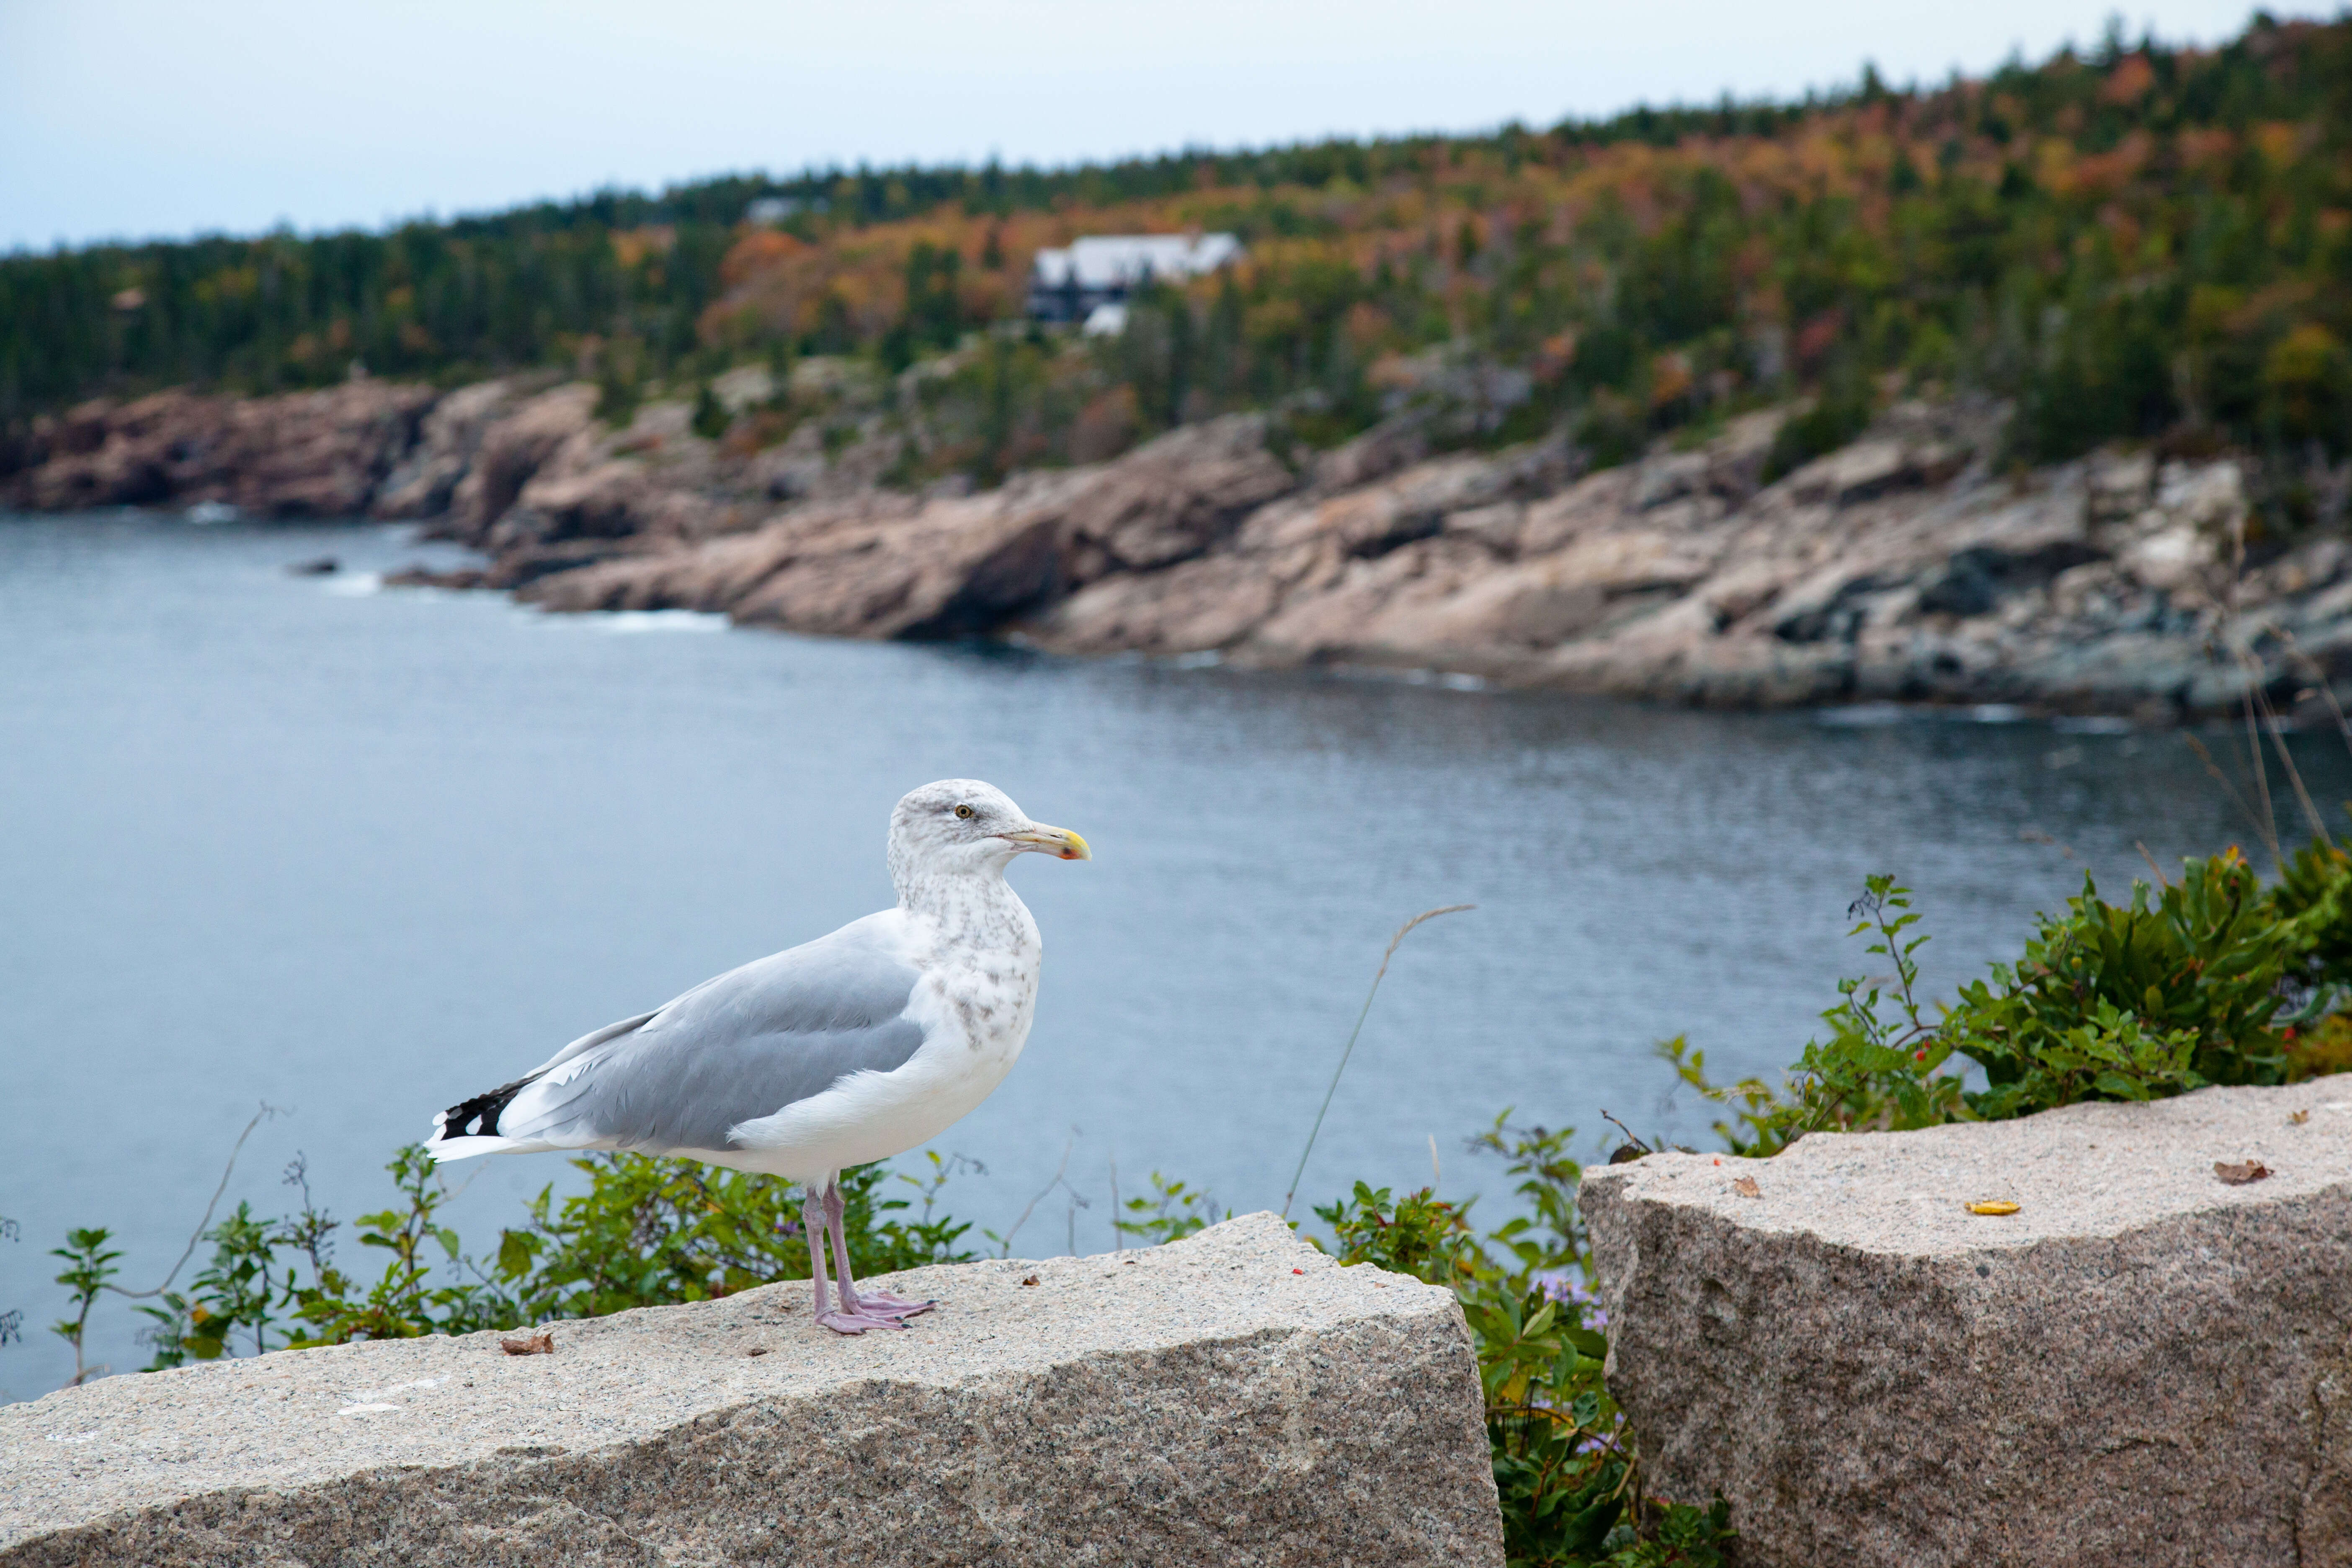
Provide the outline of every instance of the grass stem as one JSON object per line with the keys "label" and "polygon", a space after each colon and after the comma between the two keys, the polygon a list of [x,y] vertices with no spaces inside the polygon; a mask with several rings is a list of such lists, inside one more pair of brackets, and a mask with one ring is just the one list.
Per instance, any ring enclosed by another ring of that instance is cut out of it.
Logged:
{"label": "grass stem", "polygon": [[1410,920],[1396,931],[1383,955],[1316,1118],[1288,1187],[1281,1213],[1286,1218],[1309,1156],[1380,986],[1395,952],[1407,935],[1421,924],[1444,915],[1473,910],[1475,905],[1460,904],[1426,910]]}

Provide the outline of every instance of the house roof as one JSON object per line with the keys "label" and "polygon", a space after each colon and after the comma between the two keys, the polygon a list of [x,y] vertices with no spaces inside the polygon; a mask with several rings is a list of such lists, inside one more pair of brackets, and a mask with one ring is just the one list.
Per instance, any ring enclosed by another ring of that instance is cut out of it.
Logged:
{"label": "house roof", "polygon": [[1200,235],[1144,235],[1086,237],[1066,247],[1039,250],[1033,263],[1033,283],[1042,286],[1102,289],[1133,286],[1148,276],[1176,279],[1216,270],[1242,255],[1242,245],[1232,233]]}

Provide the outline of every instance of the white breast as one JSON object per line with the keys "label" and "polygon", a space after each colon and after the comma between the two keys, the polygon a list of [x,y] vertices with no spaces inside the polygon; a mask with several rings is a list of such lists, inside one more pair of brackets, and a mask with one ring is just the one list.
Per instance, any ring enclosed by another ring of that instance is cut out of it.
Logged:
{"label": "white breast", "polygon": [[821,1181],[832,1172],[898,1154],[932,1140],[977,1107],[1002,1082],[1022,1053],[1033,1020],[1043,949],[1033,917],[999,878],[1001,900],[974,900],[974,909],[949,911],[943,921],[908,915],[903,931],[909,959],[922,973],[908,1015],[924,1028],[924,1042],[909,1060],[891,1072],[857,1072],[824,1092],[736,1129],[741,1157],[725,1163],[803,1182]]}

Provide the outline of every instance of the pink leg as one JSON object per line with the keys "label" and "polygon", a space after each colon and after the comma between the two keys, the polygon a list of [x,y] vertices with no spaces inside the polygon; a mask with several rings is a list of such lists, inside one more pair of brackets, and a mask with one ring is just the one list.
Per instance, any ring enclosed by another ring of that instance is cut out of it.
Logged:
{"label": "pink leg", "polygon": [[845,1243],[845,1204],[835,1181],[827,1183],[824,1202],[844,1308],[854,1314],[888,1318],[894,1326],[904,1327],[902,1319],[931,1310],[935,1303],[930,1300],[914,1300],[880,1291],[856,1292],[851,1282],[851,1272]]}
{"label": "pink leg", "polygon": [[814,1289],[814,1308],[816,1321],[822,1325],[830,1315],[824,1241],[826,1230],[818,1194],[813,1188],[804,1192],[803,1233],[808,1241]]}
{"label": "pink leg", "polygon": [[[826,1311],[821,1294],[818,1302],[817,1322],[842,1334],[859,1334],[870,1329],[905,1329],[904,1317],[929,1308],[931,1302],[896,1304],[899,1299],[884,1295],[862,1298],[853,1289],[843,1226],[844,1204],[835,1179],[828,1179],[822,1199],[822,1221],[809,1224],[813,1277],[819,1281],[818,1289],[822,1293],[824,1273],[823,1250],[829,1240],[838,1278],[841,1310]],[[812,1197],[805,1212],[814,1222],[820,1201]]]}

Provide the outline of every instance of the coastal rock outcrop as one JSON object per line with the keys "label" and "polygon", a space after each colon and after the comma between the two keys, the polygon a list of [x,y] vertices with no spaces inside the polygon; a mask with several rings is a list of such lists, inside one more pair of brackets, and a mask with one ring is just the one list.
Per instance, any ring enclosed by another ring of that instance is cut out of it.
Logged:
{"label": "coastal rock outcrop", "polygon": [[1089,581],[1202,556],[1222,543],[1261,504],[1297,487],[1298,479],[1265,448],[1263,421],[1236,417],[1178,430],[1109,464],[1016,476],[991,492],[919,498],[877,490],[792,507],[750,534],[721,534],[667,550],[635,552],[533,585],[529,596],[550,608],[566,610],[680,607],[723,611],[740,622],[823,635],[898,637],[987,635]]}
{"label": "coastal rock outcrop", "polygon": [[721,537],[690,548],[627,556],[535,583],[524,596],[552,610],[693,607],[723,611],[741,624],[833,636],[935,637],[984,634],[1052,593],[1060,581],[1052,479],[1013,482],[986,494],[919,504],[890,496],[811,505],[750,534]]}
{"label": "coastal rock outcrop", "polygon": [[1999,411],[1906,405],[1892,410],[1865,438],[1764,484],[1779,415],[1748,416],[1705,444],[1586,475],[1565,445],[1424,456],[1378,433],[1299,469],[1267,450],[1261,421],[1235,417],[1179,431],[1103,465],[1023,478],[984,497],[856,496],[787,508],[747,542],[718,535],[604,556],[597,569],[534,591],[551,608],[687,607],[831,635],[903,637],[996,630],[1056,652],[1213,656],[1246,666],[1443,669],[1494,682],[1731,707],[1869,700],[2014,703],[2166,718],[2225,709],[2258,684],[2284,704],[2316,678],[2352,675],[2352,590],[2331,594],[2352,568],[2345,542],[2328,538],[2245,555],[2246,485],[2239,464],[2107,454],[2023,475],[1995,472]]}
{"label": "coastal rock outcrop", "polygon": [[384,479],[368,507],[373,516],[398,520],[437,518],[449,511],[457,487],[473,468],[488,428],[509,414],[522,393],[517,381],[502,379],[465,386],[437,400],[421,420],[416,442]]}
{"label": "coastal rock outcrop", "polygon": [[[2137,1568],[2228,1563],[2241,1568],[2352,1563],[2352,1093],[2339,1079],[2284,1089],[2213,1089],[2150,1104],[2083,1104],[2017,1121],[1899,1133],[1811,1134],[1769,1161],[1665,1152],[1587,1173],[1581,1192],[1610,1324],[1609,1384],[1640,1437],[1648,1480],[1667,1497],[1729,1500],[1744,1563],[1797,1568],[1829,1563],[1927,1568],[2062,1563]],[[2011,1213],[1972,1213],[1984,1201],[2015,1204]]]}
{"label": "coastal rock outcrop", "polygon": [[905,1332],[842,1340],[811,1323],[805,1283],[762,1287],[719,1300],[553,1325],[551,1354],[504,1355],[496,1333],[365,1343],[120,1377],[0,1410],[0,1565],[117,1564],[643,1563],[1024,1564],[1503,1563],[1503,1546],[1473,1350],[1451,1293],[1369,1268],[1342,1268],[1259,1214],[1146,1252],[933,1268],[897,1277],[897,1288],[941,1301]]}
{"label": "coastal rock outcrop", "polygon": [[2352,629],[2337,602],[2309,595],[2347,569],[2341,542],[2317,542],[2240,574],[2230,561],[2247,501],[2237,465],[2098,457],[2017,478],[1993,473],[1998,426],[1984,412],[1899,407],[1867,438],[1761,485],[1777,416],[1749,416],[1707,444],[1567,480],[1557,453],[1437,456],[1339,494],[1301,493],[1247,519],[1225,548],[1159,573],[1109,575],[1055,604],[1024,627],[1041,646],[1072,652],[1214,653],[1249,666],[1326,664],[1457,670],[1497,682],[1735,707],[1853,700],[2001,701],[2168,716],[2227,707],[2249,683],[2301,682],[2343,658]]}
{"label": "coastal rock outcrop", "polygon": [[414,446],[420,422],[436,400],[431,389],[361,379],[328,389],[250,399],[167,391],[123,404],[94,403],[36,423],[15,475],[0,475],[0,503],[37,510],[172,504],[229,506],[255,517],[349,517],[364,512],[388,472]]}
{"label": "coastal rock outcrop", "polygon": [[[475,454],[450,492],[446,516],[433,531],[467,544],[494,547],[493,529],[503,520],[536,476],[555,465],[559,453],[566,454],[574,467],[585,467],[593,454],[597,389],[591,384],[574,383],[547,390],[484,422],[475,440]],[[503,543],[525,542],[512,535]]]}
{"label": "coastal rock outcrop", "polygon": [[[446,393],[370,382],[248,402],[172,393],[45,420],[0,459],[0,506],[230,504],[252,515],[407,518],[489,555],[483,567],[434,580],[520,591],[551,610],[687,607],[812,634],[884,637],[1000,636],[1063,653],[1202,656],[1245,666],[1442,671],[1486,682],[1728,707],[1872,701],[1997,703],[2167,720],[2231,710],[2256,689],[2281,709],[2323,703],[2318,685],[2352,682],[2352,541],[2325,526],[2266,541],[2256,525],[2248,458],[2110,452],[2026,471],[2001,458],[2005,411],[1991,405],[1895,404],[1858,440],[1783,474],[1769,468],[1784,413],[1767,410],[1599,472],[1562,437],[1503,450],[1433,450],[1430,428],[1404,419],[1319,455],[1286,445],[1264,416],[1233,415],[1179,428],[1104,463],[1016,475],[991,492],[945,481],[919,493],[884,483],[900,449],[873,419],[834,440],[811,419],[769,447],[698,437],[687,404],[656,401],[607,424],[594,385],[517,376]],[[855,369],[814,359],[793,368],[794,385]]]}

